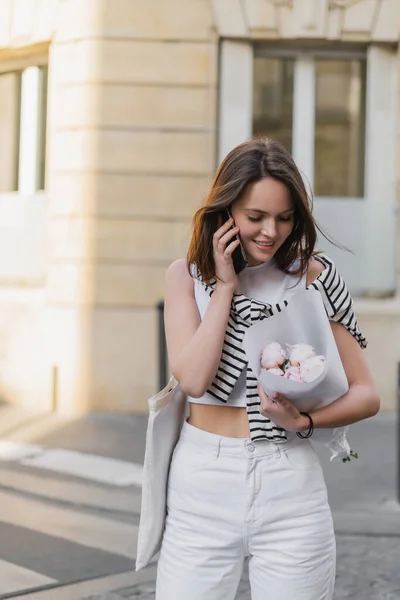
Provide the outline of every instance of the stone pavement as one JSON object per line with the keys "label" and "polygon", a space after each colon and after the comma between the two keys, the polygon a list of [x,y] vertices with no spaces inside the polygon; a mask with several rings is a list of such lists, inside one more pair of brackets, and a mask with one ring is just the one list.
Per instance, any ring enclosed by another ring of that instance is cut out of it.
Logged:
{"label": "stone pavement", "polygon": [[[64,419],[55,415],[14,413],[10,408],[0,408],[0,599],[22,597],[60,599],[66,587],[80,587],[83,594],[98,588],[99,579],[118,577],[122,582],[125,574],[133,571],[141,495],[140,485],[146,418],[124,417],[113,415],[93,415],[78,419]],[[85,587],[84,582],[96,581]]]}

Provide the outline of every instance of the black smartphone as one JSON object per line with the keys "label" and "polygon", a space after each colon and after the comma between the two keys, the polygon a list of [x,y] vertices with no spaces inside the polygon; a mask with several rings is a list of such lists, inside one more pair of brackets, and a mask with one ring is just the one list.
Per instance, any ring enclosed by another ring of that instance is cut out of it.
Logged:
{"label": "black smartphone", "polygon": [[[232,255],[233,264],[236,274],[239,274],[248,264],[247,257],[243,247],[240,241],[239,235],[237,235],[231,240],[237,239],[240,243],[235,249]],[[229,209],[225,209],[223,214],[224,224],[228,219],[232,218],[231,214]]]}

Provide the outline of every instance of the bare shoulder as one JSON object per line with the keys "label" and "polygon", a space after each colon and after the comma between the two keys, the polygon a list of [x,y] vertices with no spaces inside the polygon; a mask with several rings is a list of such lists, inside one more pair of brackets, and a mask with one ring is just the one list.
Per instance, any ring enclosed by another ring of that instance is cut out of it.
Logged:
{"label": "bare shoulder", "polygon": [[319,260],[314,257],[312,257],[309,262],[307,272],[307,286],[309,286],[322,272],[325,268],[325,267]]}
{"label": "bare shoulder", "polygon": [[188,269],[186,260],[182,258],[175,261],[169,266],[167,270],[166,277],[167,285],[178,288],[182,291],[182,288],[187,289],[193,289],[193,280],[190,274]]}

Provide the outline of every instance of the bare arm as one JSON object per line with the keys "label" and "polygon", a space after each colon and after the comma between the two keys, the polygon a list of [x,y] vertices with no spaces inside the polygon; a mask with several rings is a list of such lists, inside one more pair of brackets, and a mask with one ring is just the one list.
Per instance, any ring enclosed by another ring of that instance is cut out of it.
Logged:
{"label": "bare arm", "polygon": [[192,397],[201,397],[205,392],[213,380],[219,365],[234,287],[218,282],[209,303],[202,322],[194,296],[194,286],[192,278],[189,274],[184,260],[178,260],[169,267],[167,274],[165,306],[165,323],[167,344],[170,367],[173,374],[180,383],[183,390]]}
{"label": "bare arm", "polygon": [[[316,410],[311,413],[316,428],[339,427],[348,425],[373,416],[380,410],[380,399],[363,352],[354,337],[339,323],[331,322],[332,329],[349,384],[349,391],[343,396],[329,405]],[[308,429],[307,423],[303,429]]]}
{"label": "bare arm", "polygon": [[194,295],[194,286],[192,278],[188,272],[185,261],[179,260],[171,265],[167,273],[165,308],[165,323],[168,353],[171,371],[180,383],[182,388],[191,397],[202,397],[215,377],[220,360],[233,293],[237,284],[237,279],[232,260],[232,253],[239,243],[234,236],[239,232],[237,227],[232,228],[234,220],[230,219],[217,230],[213,237],[213,251],[215,264],[217,283],[203,319],[201,321]]}

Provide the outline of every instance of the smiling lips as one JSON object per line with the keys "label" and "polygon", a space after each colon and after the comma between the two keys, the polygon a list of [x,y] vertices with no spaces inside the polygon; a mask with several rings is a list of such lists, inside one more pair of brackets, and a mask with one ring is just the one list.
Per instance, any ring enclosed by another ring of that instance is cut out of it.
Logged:
{"label": "smiling lips", "polygon": [[254,240],[255,244],[261,249],[263,250],[267,250],[271,249],[274,245],[275,242],[262,242]]}

